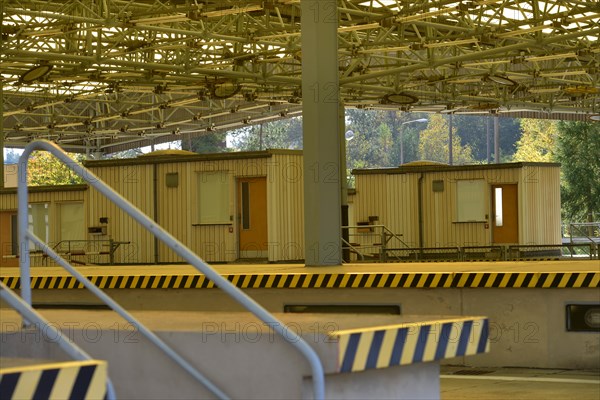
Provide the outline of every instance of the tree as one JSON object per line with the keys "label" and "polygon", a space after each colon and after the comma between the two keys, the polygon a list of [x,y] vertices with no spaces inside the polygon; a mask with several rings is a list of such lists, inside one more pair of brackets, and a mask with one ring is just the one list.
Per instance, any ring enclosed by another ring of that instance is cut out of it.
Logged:
{"label": "tree", "polygon": [[[68,167],[48,152],[44,151],[36,151],[31,154],[28,165],[28,183],[30,186],[63,185],[80,184],[84,182],[83,179],[78,176]],[[70,157],[75,160],[75,163],[80,164],[84,157],[83,155],[69,153]]]}
{"label": "tree", "polygon": [[189,138],[181,141],[181,146],[182,150],[192,151],[193,152],[203,154],[214,153],[218,153],[227,151],[226,140],[226,131],[221,131],[219,132],[207,132],[199,136]]}
{"label": "tree", "polygon": [[[494,133],[494,125],[493,116],[454,115],[453,125],[457,128],[457,133],[461,140],[463,146],[469,145],[472,150],[473,158],[478,161],[487,161],[487,132],[489,123],[491,152],[493,155],[494,149],[493,135]],[[501,160],[506,161],[510,161],[515,150],[515,144],[520,137],[520,123],[519,119],[511,118],[499,118],[499,141]]]}
{"label": "tree", "polygon": [[4,159],[4,163],[7,164],[14,164],[18,163],[21,153],[21,152],[11,149],[7,149],[7,151]]}
{"label": "tree", "polygon": [[268,149],[302,149],[302,121],[301,117],[291,118],[268,122],[261,124],[253,125],[230,132],[232,139],[233,146],[236,150],[247,151],[252,151]]}
{"label": "tree", "polygon": [[559,129],[557,152],[557,159],[562,165],[562,177],[561,198],[564,215],[567,219],[577,221],[587,221],[594,213],[599,214],[600,208],[600,123],[570,122],[562,121],[557,124]]}
{"label": "tree", "polygon": [[122,159],[135,158],[143,154],[144,154],[140,148],[135,148],[137,149],[131,149],[117,152],[108,154],[107,154],[102,158],[109,159]]}
{"label": "tree", "polygon": [[555,121],[536,119],[521,119],[521,126],[522,136],[516,144],[516,151],[513,157],[513,161],[525,161],[548,162],[555,161],[555,157],[558,134],[558,123]]}
{"label": "tree", "polygon": [[[421,132],[419,144],[419,154],[421,159],[424,160],[448,163],[449,159],[448,137],[449,129],[446,118],[442,115],[436,114],[431,114],[427,128]],[[453,152],[453,164],[471,164],[475,162],[472,155],[472,151],[470,145],[462,146],[460,139],[455,133],[455,129],[453,128],[452,148]]]}
{"label": "tree", "polygon": [[418,159],[418,142],[419,132],[426,124],[414,124],[404,125],[402,123],[426,117],[426,115],[415,113],[407,113],[396,111],[348,109],[346,113],[346,129],[354,131],[354,138],[347,143],[347,164],[350,169],[357,168],[394,167],[400,165],[400,142],[402,133],[404,148],[404,161],[408,162]]}

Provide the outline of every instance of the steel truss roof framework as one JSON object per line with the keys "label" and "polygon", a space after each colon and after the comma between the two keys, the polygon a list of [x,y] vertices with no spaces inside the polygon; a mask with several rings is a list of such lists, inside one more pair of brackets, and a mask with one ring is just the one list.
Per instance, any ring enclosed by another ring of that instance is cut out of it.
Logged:
{"label": "steel truss roof framework", "polygon": [[[1,66],[5,146],[22,146],[34,138],[50,138],[71,151],[93,150],[109,152],[198,135],[212,131],[296,115],[301,112],[301,89],[300,0],[233,1],[193,0],[1,0]],[[340,0],[328,15],[316,16],[338,24],[338,47],[341,102],[350,107],[453,113],[499,113],[582,119],[600,113],[600,3],[596,1],[516,1],[476,0],[470,1]]]}

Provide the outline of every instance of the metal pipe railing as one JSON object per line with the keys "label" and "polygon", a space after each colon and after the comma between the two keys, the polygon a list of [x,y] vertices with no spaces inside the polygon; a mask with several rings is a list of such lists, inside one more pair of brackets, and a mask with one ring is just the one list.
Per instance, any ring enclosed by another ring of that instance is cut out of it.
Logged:
{"label": "metal pipe railing", "polygon": [[[60,348],[68,354],[72,358],[76,360],[92,360],[92,357],[60,332],[58,328],[51,324],[15,293],[0,280],[0,298],[3,300],[19,313],[25,319],[34,323],[43,328],[45,332],[57,342]],[[116,398],[114,387],[109,377],[107,375],[107,392],[106,396],[107,400],[115,400]]]}
{"label": "metal pipe railing", "polygon": [[[30,154],[35,150],[46,150],[60,160],[97,190],[119,207],[151,233],[157,237],[183,259],[203,274],[217,286],[277,333],[300,352],[308,361],[312,370],[313,378],[313,389],[315,399],[324,399],[324,371],[319,357],[306,341],[270,313],[202,260],[187,247],[149,218],[131,203],[113,190],[90,171],[75,162],[59,147],[54,143],[44,140],[38,140],[30,143],[26,146],[19,160],[18,211],[19,238],[22,248],[20,259],[21,279],[21,295],[26,303],[31,304],[31,283],[29,253],[29,240],[40,241],[37,237],[28,231],[28,208],[27,166]],[[47,246],[43,246],[49,255],[53,251]]]}

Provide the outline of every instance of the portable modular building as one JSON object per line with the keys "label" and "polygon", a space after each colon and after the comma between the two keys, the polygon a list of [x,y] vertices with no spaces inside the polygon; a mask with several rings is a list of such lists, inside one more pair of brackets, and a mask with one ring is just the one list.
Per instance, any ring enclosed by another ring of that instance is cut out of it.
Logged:
{"label": "portable modular building", "polygon": [[423,162],[416,162],[395,168],[359,169],[351,171],[355,177],[354,213],[357,225],[368,224],[373,221],[386,226],[393,232],[402,236],[402,240],[410,247],[422,248],[465,246],[516,245],[553,245],[561,243],[560,184],[559,163],[515,163],[457,166]]}
{"label": "portable modular building", "polygon": [[[86,161],[87,168],[202,258],[210,262],[230,262],[240,259],[262,259],[274,262],[304,259],[302,155],[301,151],[270,150],[266,151],[211,154],[179,154],[147,155],[132,159]],[[30,203],[32,225],[41,238],[56,246],[60,241],[72,246],[79,244],[84,247],[78,251],[96,255],[100,262],[131,263],[171,263],[184,261],[91,186],[78,185],[38,188],[31,188]],[[17,206],[16,189],[3,189],[0,195],[0,209],[2,220],[2,265],[14,264]],[[99,243],[93,250],[89,250],[89,243]]]}
{"label": "portable modular building", "polygon": [[[227,262],[248,258],[263,258],[273,262],[303,259],[303,204],[302,155],[300,151],[270,150],[254,152],[224,153],[203,155],[146,155],[134,159],[91,161],[85,164],[94,174],[107,183],[198,255],[209,262]],[[103,235],[129,242],[128,253],[122,252],[116,262],[165,263],[182,261],[179,257],[91,187],[88,202],[88,222],[96,227],[106,226]]]}

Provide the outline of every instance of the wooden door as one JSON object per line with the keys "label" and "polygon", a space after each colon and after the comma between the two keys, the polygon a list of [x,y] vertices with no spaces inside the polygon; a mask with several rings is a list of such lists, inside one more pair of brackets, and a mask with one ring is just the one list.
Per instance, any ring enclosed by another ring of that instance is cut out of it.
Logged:
{"label": "wooden door", "polygon": [[517,184],[504,184],[502,185],[496,185],[492,186],[492,242],[496,244],[519,244],[518,229],[518,193]]}
{"label": "wooden door", "polygon": [[266,177],[258,177],[256,178],[242,178],[238,180],[238,215],[239,237],[239,258],[264,258],[268,257],[267,210]]}
{"label": "wooden door", "polygon": [[17,225],[17,213],[12,211],[7,212],[0,212],[0,265],[6,267],[18,267],[18,259],[16,256],[18,252]]}

